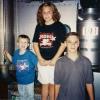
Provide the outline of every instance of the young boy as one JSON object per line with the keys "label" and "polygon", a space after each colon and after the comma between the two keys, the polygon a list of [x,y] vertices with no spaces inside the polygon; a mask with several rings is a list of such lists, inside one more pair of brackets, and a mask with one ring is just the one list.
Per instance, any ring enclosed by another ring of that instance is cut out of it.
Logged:
{"label": "young boy", "polygon": [[30,41],[29,37],[26,35],[19,35],[17,43],[18,47],[18,48],[14,53],[13,57],[11,57],[11,55],[6,51],[5,50],[5,55],[16,67],[16,76],[18,84],[18,89],[20,97],[20,100],[34,100],[34,83],[35,71],[35,67],[37,64],[37,59],[34,53],[29,50],[28,49]]}
{"label": "young boy", "polygon": [[67,37],[65,42],[67,47],[67,54],[58,60],[55,67],[55,73],[54,80],[56,84],[59,84],[56,87],[57,99],[55,100],[85,100],[85,89],[86,89],[90,99],[88,100],[94,100],[93,91],[93,79],[91,67],[91,63],[90,63],[89,59],[88,59],[80,54],[79,54],[78,50],[79,46],[79,37],[77,33],[73,32],[72,32],[68,34],[67,33]]}

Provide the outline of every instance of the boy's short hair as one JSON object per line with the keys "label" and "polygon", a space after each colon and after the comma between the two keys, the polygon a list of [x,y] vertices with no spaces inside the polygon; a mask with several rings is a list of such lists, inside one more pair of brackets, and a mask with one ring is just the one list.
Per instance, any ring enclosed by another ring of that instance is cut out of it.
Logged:
{"label": "boy's short hair", "polygon": [[76,36],[80,41],[79,36],[80,35],[76,32],[70,32],[66,34],[66,41],[68,37],[71,36]]}
{"label": "boy's short hair", "polygon": [[22,34],[18,36],[17,42],[19,42],[19,39],[22,38],[27,39],[27,40],[30,45],[30,38],[26,35]]}

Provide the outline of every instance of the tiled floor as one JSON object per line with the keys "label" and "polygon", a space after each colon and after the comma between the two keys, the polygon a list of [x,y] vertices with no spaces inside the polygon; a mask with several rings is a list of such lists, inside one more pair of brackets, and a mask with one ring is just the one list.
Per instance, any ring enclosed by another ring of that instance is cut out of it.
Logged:
{"label": "tiled floor", "polygon": [[[37,94],[35,94],[34,100],[41,100],[41,95]],[[20,100],[18,96],[12,96],[12,98],[8,100]]]}

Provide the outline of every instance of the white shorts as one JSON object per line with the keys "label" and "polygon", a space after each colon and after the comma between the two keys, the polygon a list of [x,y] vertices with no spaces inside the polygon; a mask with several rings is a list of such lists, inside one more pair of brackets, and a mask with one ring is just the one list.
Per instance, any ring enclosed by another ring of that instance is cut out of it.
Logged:
{"label": "white shorts", "polygon": [[41,84],[54,84],[54,68],[56,67],[52,66],[48,66],[50,65],[46,66],[41,66],[38,62],[38,79]]}

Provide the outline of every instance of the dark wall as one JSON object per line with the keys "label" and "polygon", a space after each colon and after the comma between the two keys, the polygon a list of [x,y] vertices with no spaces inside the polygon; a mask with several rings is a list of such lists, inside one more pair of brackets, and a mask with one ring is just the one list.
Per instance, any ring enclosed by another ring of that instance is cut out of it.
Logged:
{"label": "dark wall", "polygon": [[96,8],[100,9],[100,0],[80,0],[81,5],[83,9],[86,8]]}

